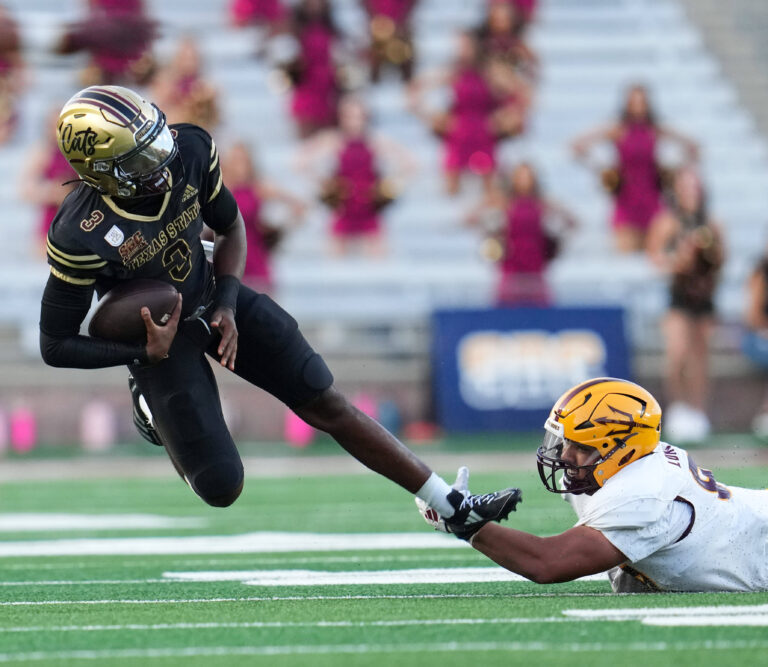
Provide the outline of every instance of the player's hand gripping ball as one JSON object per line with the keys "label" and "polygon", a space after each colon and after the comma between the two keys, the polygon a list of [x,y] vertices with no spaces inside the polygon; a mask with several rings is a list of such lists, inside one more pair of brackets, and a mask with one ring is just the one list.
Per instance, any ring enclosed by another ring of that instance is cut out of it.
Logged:
{"label": "player's hand gripping ball", "polygon": [[90,322],[88,330],[91,336],[118,342],[133,343],[146,342],[146,326],[141,316],[141,307],[147,307],[155,324],[163,325],[170,320],[178,303],[178,293],[175,287],[162,281],[149,279],[132,279],[118,284],[99,300]]}

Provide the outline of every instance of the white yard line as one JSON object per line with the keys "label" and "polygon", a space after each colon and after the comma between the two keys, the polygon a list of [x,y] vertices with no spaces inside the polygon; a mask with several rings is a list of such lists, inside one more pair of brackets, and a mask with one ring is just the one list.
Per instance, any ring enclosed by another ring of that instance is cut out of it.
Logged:
{"label": "white yard line", "polygon": [[56,586],[100,585],[137,585],[146,584],[175,583],[167,579],[135,579],[117,580],[113,579],[111,580],[43,580],[37,581],[33,580],[21,581],[0,581],[0,587],[15,587]]}
{"label": "white yard line", "polygon": [[489,594],[409,594],[397,595],[393,594],[347,595],[273,596],[222,597],[212,598],[146,599],[125,599],[121,598],[92,600],[38,600],[16,601],[0,601],[0,607],[72,606],[107,605],[172,605],[216,603],[270,602],[323,601],[331,600],[350,601],[383,600],[465,599],[509,599],[566,597],[587,598],[616,597],[615,593],[575,593],[545,592],[543,593]]}
{"label": "white yard line", "polygon": [[540,623],[567,623],[584,622],[580,620],[562,617],[519,617],[515,618],[459,618],[437,619],[414,619],[363,621],[269,622],[211,622],[189,623],[138,624],[101,625],[33,626],[20,626],[0,628],[0,633],[33,632],[80,632],[125,631],[152,631],[206,629],[269,629],[292,628],[351,628],[429,626],[474,625],[510,625]]}
{"label": "white yard line", "polygon": [[84,514],[62,513],[0,513],[0,532],[58,532],[82,530],[124,530],[177,528],[197,528],[208,525],[208,520],[200,518],[176,517],[147,514]]}
{"label": "white yard line", "polygon": [[256,532],[248,534],[168,537],[104,538],[14,541],[0,542],[0,557],[61,556],[93,556],[227,554],[300,552],[367,551],[422,549],[470,549],[466,543],[451,536],[432,532],[394,533],[327,534],[279,532]]}
{"label": "white yard line", "polygon": [[737,616],[723,615],[697,616],[672,616],[650,617],[642,619],[642,624],[649,626],[678,627],[768,627],[768,614],[761,614],[753,616],[747,616],[741,615]]}
{"label": "white yard line", "polygon": [[629,652],[700,651],[726,651],[768,648],[768,640],[722,640],[718,641],[675,642],[619,642],[615,643],[535,642],[454,642],[395,644],[337,644],[293,646],[265,646],[225,647],[217,646],[205,647],[125,649],[119,650],[44,651],[21,653],[0,653],[0,662],[20,662],[76,660],[109,660],[150,658],[190,657],[305,655],[334,654],[365,654],[487,652],[601,652],[612,651],[624,653]]}
{"label": "white yard line", "polygon": [[572,609],[561,612],[567,617],[580,620],[597,621],[638,621],[647,626],[680,627],[768,627],[768,604],[757,604],[755,605],[729,605],[674,607],[651,607],[608,609]]}
{"label": "white yard line", "polygon": [[[522,576],[497,567],[480,567],[394,569],[366,571],[327,571],[298,569],[240,570],[173,572],[165,572],[162,579],[33,580],[0,582],[0,587],[14,587],[100,585],[122,585],[233,582],[254,586],[312,586],[426,584],[516,582],[529,581]],[[605,573],[583,577],[577,581],[607,581]]]}
{"label": "white yard line", "polygon": [[562,611],[564,615],[587,619],[595,618],[609,620],[617,619],[624,620],[643,618],[653,615],[661,616],[690,615],[702,616],[711,615],[734,615],[764,613],[768,613],[768,604],[758,604],[754,605],[727,605],[705,606],[655,607],[618,608],[608,609],[570,609]]}
{"label": "white yard line", "polygon": [[[514,582],[529,581],[520,575],[498,567],[466,567],[462,568],[428,568],[357,571],[279,570],[239,570],[215,571],[164,572],[163,577],[182,582],[216,582],[237,581],[254,586],[330,586],[349,585],[438,584],[504,582]],[[607,575],[603,573],[582,578],[580,581],[600,581],[607,580]]]}
{"label": "white yard line", "polygon": [[[279,558],[269,558],[249,557],[245,558],[175,559],[171,561],[174,565],[188,567],[205,567],[245,565],[250,566],[260,565],[289,564],[303,565],[314,564],[372,563],[413,562],[419,563],[434,562],[464,562],[472,558],[472,553],[454,554],[442,553],[424,553],[400,555],[366,556],[361,555],[343,556],[323,556],[301,557],[280,556]],[[89,569],[93,568],[93,563],[79,560],[62,563],[42,563],[30,562],[6,564],[0,561],[0,571],[47,570],[56,570]],[[111,563],[114,567],[157,567],[157,560],[136,560]]]}

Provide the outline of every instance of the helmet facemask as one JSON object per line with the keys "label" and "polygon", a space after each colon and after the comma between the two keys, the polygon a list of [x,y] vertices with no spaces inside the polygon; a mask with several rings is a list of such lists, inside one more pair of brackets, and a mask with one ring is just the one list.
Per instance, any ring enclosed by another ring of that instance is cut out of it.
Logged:
{"label": "helmet facemask", "polygon": [[[590,447],[593,451],[589,456],[586,463],[578,465],[563,458],[563,453],[566,447],[579,447],[578,443],[566,441],[562,434],[562,425],[547,419],[544,437],[540,446],[537,451],[537,465],[542,482],[549,491],[562,494],[567,493],[575,494],[586,493],[594,493],[599,487],[594,477],[594,470],[601,460],[600,453],[595,449]],[[558,481],[557,476],[562,471],[562,479]]]}
{"label": "helmet facemask", "polygon": [[[154,123],[150,125],[150,121],[137,131],[137,146],[128,152],[110,159],[95,160],[91,162],[91,169],[95,172],[112,178],[117,183],[116,196],[126,198],[148,196],[167,193],[172,187],[169,166],[177,156],[178,150],[173,136],[167,124],[165,115],[153,104],[156,115]],[[145,137],[139,138],[143,131]]]}

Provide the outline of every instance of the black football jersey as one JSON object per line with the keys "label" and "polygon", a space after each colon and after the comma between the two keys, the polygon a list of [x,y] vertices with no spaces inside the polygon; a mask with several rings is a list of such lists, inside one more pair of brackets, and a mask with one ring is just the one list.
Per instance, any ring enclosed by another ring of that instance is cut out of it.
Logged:
{"label": "black football jersey", "polygon": [[[99,297],[120,281],[136,278],[149,278],[171,283],[183,296],[183,316],[211,300],[214,288],[212,267],[206,259],[200,239],[205,208],[212,204],[223,188],[218,151],[210,135],[203,129],[190,124],[171,125],[180,155],[170,166],[171,190],[165,194],[126,202],[100,193],[90,186],[82,184],[66,197],[52,223],[47,238],[47,253],[52,275],[73,285],[94,286]],[[228,226],[232,220],[206,220],[204,221],[217,232],[217,226]]]}

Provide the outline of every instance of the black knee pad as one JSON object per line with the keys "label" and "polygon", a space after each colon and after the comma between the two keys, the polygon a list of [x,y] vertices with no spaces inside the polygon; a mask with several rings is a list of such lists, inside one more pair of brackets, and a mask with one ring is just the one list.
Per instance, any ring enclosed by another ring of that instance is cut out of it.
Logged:
{"label": "black knee pad", "polygon": [[244,479],[242,464],[238,461],[223,461],[211,465],[195,475],[193,479],[189,480],[191,486],[198,496],[208,504],[215,507],[227,507],[233,504],[242,491]]}

